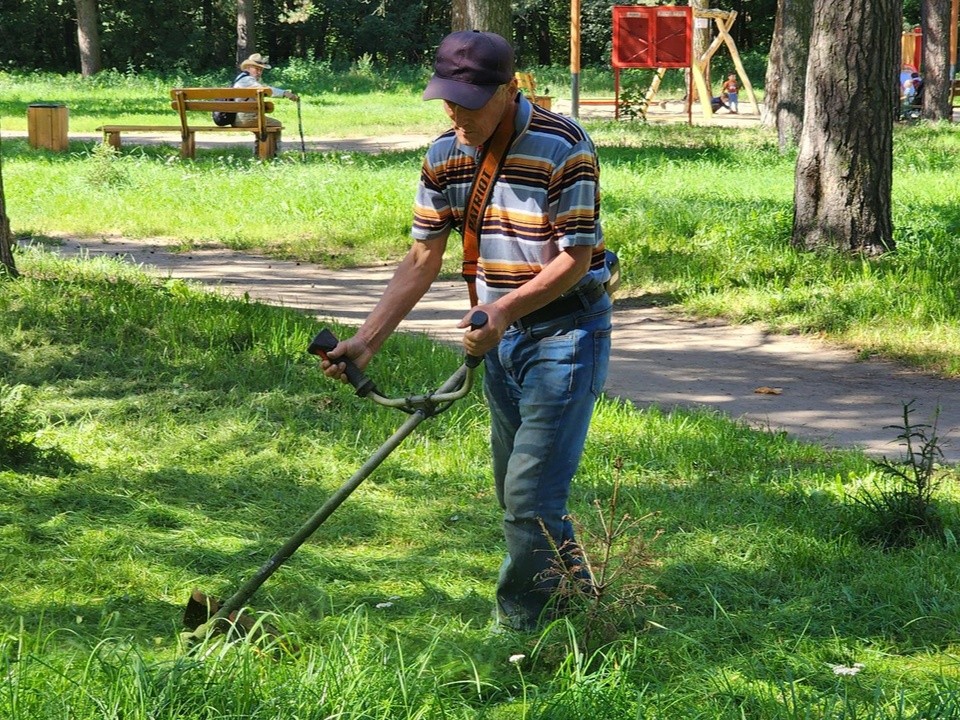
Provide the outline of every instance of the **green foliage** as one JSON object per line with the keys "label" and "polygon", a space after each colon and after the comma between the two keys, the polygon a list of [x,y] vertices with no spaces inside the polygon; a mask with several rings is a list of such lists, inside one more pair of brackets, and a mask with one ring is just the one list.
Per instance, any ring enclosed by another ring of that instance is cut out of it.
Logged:
{"label": "green foliage", "polygon": [[16,467],[35,456],[37,449],[34,443],[35,433],[41,425],[30,408],[26,393],[27,389],[24,385],[10,386],[0,382],[0,469]]}
{"label": "green foliage", "polygon": [[105,143],[101,143],[93,146],[90,152],[86,173],[87,181],[93,186],[100,189],[107,189],[130,184],[133,178],[129,168],[134,164],[122,158],[118,150]]}
{"label": "green foliage", "polygon": [[649,81],[645,83],[641,82],[629,82],[621,84],[619,113],[624,119],[643,122],[647,120],[648,101],[646,96],[649,85]]}
{"label": "green foliage", "polygon": [[[256,50],[268,55],[280,68],[296,57],[305,62],[331,63],[345,69],[367,54],[379,70],[403,65],[424,69],[432,62],[434,48],[450,29],[450,4],[418,0],[382,0],[374,4],[344,0],[299,0],[258,4],[252,36],[259,40]],[[165,71],[172,69],[185,73],[228,71],[235,66],[236,3],[216,0],[199,3],[186,0],[168,0],[163,3],[132,3],[121,0],[98,0],[104,66],[120,72]],[[65,72],[78,70],[78,51],[74,3],[49,0],[4,0],[0,5],[5,20],[0,26],[0,44],[7,49],[0,69],[25,71],[35,69]],[[570,4],[562,0],[522,0],[512,4],[514,15],[514,40],[521,66],[563,65],[570,54]],[[581,61],[584,66],[609,69],[612,45],[612,16],[610,3],[599,0],[584,0],[580,7]],[[749,9],[739,0],[732,7],[740,13],[732,34],[742,53],[769,48],[776,5],[775,0],[750,0]]]}
{"label": "green foliage", "polygon": [[903,406],[903,423],[895,428],[900,430],[897,437],[904,449],[904,455],[900,463],[885,459],[876,463],[881,475],[893,484],[889,489],[880,485],[873,489],[864,489],[860,497],[854,497],[855,501],[870,512],[870,519],[861,532],[868,541],[877,542],[886,548],[900,548],[914,545],[924,537],[946,542],[945,525],[942,514],[933,497],[937,488],[947,476],[955,480],[955,473],[942,469],[937,463],[943,456],[939,444],[935,419],[931,425],[913,423],[910,417],[914,410],[911,402]]}

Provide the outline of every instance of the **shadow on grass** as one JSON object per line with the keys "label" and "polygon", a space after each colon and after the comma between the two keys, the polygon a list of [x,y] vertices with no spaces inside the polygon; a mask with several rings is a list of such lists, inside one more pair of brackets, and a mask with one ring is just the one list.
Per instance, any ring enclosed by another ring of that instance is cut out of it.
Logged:
{"label": "shadow on grass", "polygon": [[[203,579],[205,591],[226,596],[257,569],[385,437],[385,422],[345,388],[331,388],[302,352],[317,324],[291,311],[190,294],[181,288],[113,277],[90,279],[78,274],[36,283],[21,302],[0,299],[2,327],[31,329],[31,337],[1,351],[14,361],[7,380],[54,388],[64,404],[50,414],[60,422],[90,425],[90,441],[119,449],[97,453],[101,466],[66,467],[51,478],[4,474],[2,531],[10,555],[3,578],[8,596],[0,616],[25,619],[28,626],[76,627],[77,617],[128,629],[142,639],[169,634],[182,608],[156,599],[166,591]],[[692,638],[707,663],[730,662],[780,641],[827,640],[837,633],[853,642],[896,643],[901,651],[943,646],[948,627],[960,621],[960,580],[952,552],[931,546],[921,554],[880,552],[853,542],[848,508],[830,494],[796,490],[805,477],[839,477],[850,470],[834,455],[797,459],[766,433],[742,432],[730,441],[691,428],[677,431],[697,454],[681,446],[661,448],[653,458],[638,444],[645,420],[639,413],[623,423],[605,449],[636,457],[639,468],[622,491],[622,502],[636,518],[657,511],[657,524],[664,529],[663,569],[650,579],[678,609],[656,620]],[[478,626],[490,612],[484,599],[468,592],[460,597],[443,585],[445,576],[495,584],[496,566],[479,559],[501,547],[498,513],[491,493],[478,498],[475,480],[452,486],[443,470],[425,471],[394,457],[340,508],[253,600],[253,606],[311,615],[379,600],[372,589],[419,582],[386,619],[455,614]],[[601,477],[574,498],[577,508],[612,494],[612,479]],[[410,368],[409,344],[400,343],[384,357],[383,367]],[[445,434],[425,429],[435,453],[445,453]],[[125,434],[134,438],[133,448],[120,450]]]}

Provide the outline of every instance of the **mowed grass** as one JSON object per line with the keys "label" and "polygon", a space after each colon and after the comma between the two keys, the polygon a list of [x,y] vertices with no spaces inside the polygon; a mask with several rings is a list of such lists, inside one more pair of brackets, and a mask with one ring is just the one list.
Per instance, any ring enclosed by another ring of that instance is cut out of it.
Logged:
{"label": "mowed grass", "polygon": [[[503,547],[486,450],[486,414],[478,391],[418,428],[251,601],[285,633],[284,648],[264,654],[252,646],[214,644],[199,654],[184,655],[177,643],[181,610],[193,587],[223,596],[232,593],[399,425],[405,416],[356,397],[348,387],[326,380],[304,348],[320,326],[299,313],[210,294],[179,281],[158,281],[115,260],[69,261],[36,249],[19,254],[22,279],[0,284],[0,384],[20,387],[35,428],[27,438],[38,451],[12,465],[0,459],[0,533],[5,563],[0,585],[0,716],[7,718],[471,718],[953,718],[960,708],[956,629],[960,624],[957,486],[947,482],[938,498],[948,535],[887,552],[859,540],[866,510],[853,499],[881,481],[873,465],[857,453],[833,452],[744,427],[711,413],[640,411],[606,398],[600,403],[571,504],[593,557],[601,558],[599,511],[619,489],[619,512],[635,517],[656,563],[628,578],[627,586],[654,586],[629,613],[610,607],[612,626],[600,635],[581,618],[556,625],[539,637],[489,635],[493,586]],[[390,394],[436,389],[461,362],[457,352],[416,337],[395,336],[367,372]]]}

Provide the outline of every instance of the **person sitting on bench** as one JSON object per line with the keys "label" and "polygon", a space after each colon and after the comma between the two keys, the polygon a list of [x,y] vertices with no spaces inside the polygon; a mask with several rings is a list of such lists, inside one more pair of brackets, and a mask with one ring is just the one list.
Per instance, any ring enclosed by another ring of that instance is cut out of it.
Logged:
{"label": "person sitting on bench", "polygon": [[[262,82],[263,71],[272,68],[267,59],[258,53],[254,53],[240,64],[241,71],[233,83],[233,88],[247,88],[270,87],[273,97],[283,97],[297,102],[300,98],[291,91],[276,87],[269,86]],[[234,127],[257,127],[257,113],[237,113],[236,119],[231,123]],[[283,125],[280,121],[271,117],[265,117],[267,126],[278,126]]]}

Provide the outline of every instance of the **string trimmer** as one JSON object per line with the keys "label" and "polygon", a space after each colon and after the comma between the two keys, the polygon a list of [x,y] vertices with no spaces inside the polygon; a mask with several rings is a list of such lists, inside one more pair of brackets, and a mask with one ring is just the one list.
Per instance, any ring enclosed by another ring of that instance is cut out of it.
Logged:
{"label": "string trimmer", "polygon": [[[381,405],[401,410],[411,415],[394,433],[257,571],[231,596],[222,602],[198,590],[194,590],[184,612],[183,622],[188,631],[180,635],[188,649],[210,636],[231,631],[241,635],[249,633],[277,634],[270,626],[256,620],[244,609],[252,595],[327,519],[421,422],[442,412],[471,390],[474,370],[482,362],[482,358],[467,355],[460,367],[434,393],[400,398],[385,397],[354,363],[346,360],[346,376],[359,397],[366,397]],[[314,339],[308,348],[309,353],[326,358],[326,353],[336,347],[338,340],[326,327]],[[471,318],[471,329],[486,325],[487,315],[477,310]]]}

